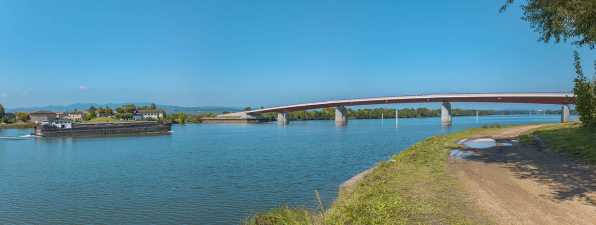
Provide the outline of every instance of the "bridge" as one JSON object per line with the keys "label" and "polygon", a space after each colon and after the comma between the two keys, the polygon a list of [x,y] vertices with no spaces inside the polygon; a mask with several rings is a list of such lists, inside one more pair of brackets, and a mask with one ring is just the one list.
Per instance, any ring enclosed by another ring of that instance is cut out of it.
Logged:
{"label": "bridge", "polygon": [[433,102],[442,103],[441,123],[451,124],[451,102],[483,102],[506,103],[523,103],[546,104],[557,104],[562,105],[561,122],[570,122],[570,116],[568,104],[572,104],[575,100],[575,95],[570,92],[537,92],[531,93],[517,92],[515,93],[476,93],[454,94],[440,94],[418,95],[394,96],[350,99],[326,101],[296,104],[259,109],[223,115],[218,115],[224,117],[249,117],[263,113],[275,112],[278,113],[278,123],[283,124],[289,123],[289,116],[288,112],[324,108],[335,107],[335,119],[336,123],[347,123],[347,107],[352,106],[385,104],[408,103],[426,103]]}

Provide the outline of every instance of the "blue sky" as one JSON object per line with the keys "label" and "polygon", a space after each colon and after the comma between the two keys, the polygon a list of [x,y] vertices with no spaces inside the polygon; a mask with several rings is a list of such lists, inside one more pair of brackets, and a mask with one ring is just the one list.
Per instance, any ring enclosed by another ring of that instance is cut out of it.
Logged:
{"label": "blue sky", "polygon": [[[143,102],[184,106],[273,106],[316,101],[352,98],[437,93],[572,91],[574,77],[573,50],[579,50],[585,74],[593,75],[596,51],[569,45],[537,42],[539,35],[533,32],[529,23],[520,20],[522,13],[518,5],[499,15],[498,9],[506,0],[484,1],[180,1],[20,1],[0,1],[0,104],[7,108],[82,103]],[[483,104],[459,103],[452,107],[473,108],[528,108],[513,104]],[[440,105],[410,104],[396,107],[420,107],[439,108]],[[531,106],[539,108],[560,108],[560,106]]]}

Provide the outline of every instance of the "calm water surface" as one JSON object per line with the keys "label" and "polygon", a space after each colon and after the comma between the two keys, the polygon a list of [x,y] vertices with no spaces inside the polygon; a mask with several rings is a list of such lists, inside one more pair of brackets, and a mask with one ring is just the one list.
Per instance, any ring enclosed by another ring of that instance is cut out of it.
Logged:
{"label": "calm water surface", "polygon": [[131,135],[100,137],[77,137],[43,138],[20,137],[34,131],[30,129],[0,130],[0,224],[22,223],[61,224],[67,223],[94,224],[150,223],[155,224],[188,223],[199,224],[235,224],[247,216],[251,210],[264,210],[284,203],[310,205],[315,205],[315,189],[320,192],[324,204],[330,204],[336,197],[339,185],[358,173],[422,140],[436,134],[445,134],[493,123],[503,124],[552,123],[560,122],[560,115],[526,115],[522,116],[482,116],[478,124],[475,117],[454,117],[452,126],[442,126],[439,118],[400,119],[398,128],[393,120],[350,120],[348,125],[340,126],[331,121],[293,121],[286,126],[275,123],[257,124],[193,124],[173,126],[174,133],[155,135]]}

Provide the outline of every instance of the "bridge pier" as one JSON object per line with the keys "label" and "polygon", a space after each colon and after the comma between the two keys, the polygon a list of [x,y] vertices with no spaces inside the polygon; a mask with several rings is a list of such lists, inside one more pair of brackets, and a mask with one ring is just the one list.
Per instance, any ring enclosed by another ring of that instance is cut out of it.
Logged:
{"label": "bridge pier", "polygon": [[561,123],[571,122],[570,119],[570,110],[568,105],[566,104],[562,106],[561,117]]}
{"label": "bridge pier", "polygon": [[451,104],[448,102],[443,102],[442,104],[441,119],[441,123],[446,124],[450,124],[452,123],[451,116]]}
{"label": "bridge pier", "polygon": [[278,120],[277,118],[278,124],[288,124],[289,122],[289,114],[287,113],[279,113],[278,116]]}
{"label": "bridge pier", "polygon": [[346,108],[343,106],[337,106],[335,112],[335,122],[341,124],[345,124],[348,122],[347,115],[347,108]]}

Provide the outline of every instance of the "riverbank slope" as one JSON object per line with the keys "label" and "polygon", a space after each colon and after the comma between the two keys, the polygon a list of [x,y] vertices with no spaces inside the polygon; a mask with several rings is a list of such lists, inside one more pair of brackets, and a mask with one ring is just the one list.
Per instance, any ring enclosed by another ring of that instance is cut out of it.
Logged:
{"label": "riverbank slope", "polygon": [[9,124],[6,124],[0,125],[0,129],[20,129],[35,128],[36,124],[34,123],[13,123]]}
{"label": "riverbank slope", "polygon": [[[500,145],[486,149],[472,149],[456,143],[461,139],[487,137],[506,139],[510,142],[520,134],[529,133],[532,129],[557,125],[527,125],[517,127],[473,129],[443,136],[434,136],[416,144],[399,154],[392,157],[390,162],[382,162],[352,189],[342,193],[329,209],[323,211],[323,206],[316,209],[296,208],[284,206],[254,215],[245,222],[255,224],[305,223],[324,224],[384,223],[386,224],[441,223],[485,224],[490,223],[509,224],[516,221],[541,224],[568,223],[582,224],[596,219],[594,195],[594,167],[576,164],[567,157],[539,150],[534,147],[516,144],[509,146]],[[464,151],[474,156],[460,159],[451,159],[450,152],[455,149]],[[565,217],[567,211],[571,216]],[[552,213],[550,217],[543,216]]]}

